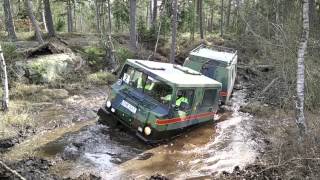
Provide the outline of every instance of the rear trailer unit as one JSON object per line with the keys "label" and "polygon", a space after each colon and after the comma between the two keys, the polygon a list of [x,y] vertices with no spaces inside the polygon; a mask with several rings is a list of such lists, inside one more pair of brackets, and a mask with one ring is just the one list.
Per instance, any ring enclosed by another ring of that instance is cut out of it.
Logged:
{"label": "rear trailer unit", "polygon": [[206,76],[215,80],[222,83],[222,89],[220,93],[220,99],[223,104],[228,102],[230,98],[232,92],[236,77],[237,71],[237,61],[238,57],[237,55],[237,51],[233,49],[219,46],[209,46],[201,45],[196,48],[190,52],[189,57],[185,61],[183,65],[184,67],[188,67],[196,71],[200,72]]}

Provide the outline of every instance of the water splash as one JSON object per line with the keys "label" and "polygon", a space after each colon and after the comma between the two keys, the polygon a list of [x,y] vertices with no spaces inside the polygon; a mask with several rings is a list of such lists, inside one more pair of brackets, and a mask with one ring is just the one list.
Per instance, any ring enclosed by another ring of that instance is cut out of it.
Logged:
{"label": "water splash", "polygon": [[257,147],[260,147],[255,140],[251,136],[252,129],[253,117],[247,113],[243,113],[239,111],[241,105],[245,105],[245,91],[236,91],[232,100],[232,107],[233,113],[231,117],[225,121],[218,123],[216,129],[217,135],[213,140],[204,146],[184,153],[196,153],[200,157],[188,163],[191,167],[190,173],[184,174],[181,176],[197,176],[210,175],[214,173],[218,174],[224,171],[232,172],[236,166],[242,168],[251,163],[253,163],[258,155]]}

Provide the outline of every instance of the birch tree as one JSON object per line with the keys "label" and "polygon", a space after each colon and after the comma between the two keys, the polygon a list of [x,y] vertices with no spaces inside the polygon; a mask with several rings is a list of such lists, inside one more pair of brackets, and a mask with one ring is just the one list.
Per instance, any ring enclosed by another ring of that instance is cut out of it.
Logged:
{"label": "birch tree", "polygon": [[175,56],[176,42],[177,20],[177,0],[174,0],[173,3],[173,8],[172,25],[172,40],[171,47],[170,58],[170,62],[173,63],[175,62]]}
{"label": "birch tree", "polygon": [[32,2],[30,0],[26,0],[26,6],[28,13],[29,18],[34,28],[37,40],[40,43],[38,44],[43,44],[44,42],[42,37],[40,28],[36,19],[33,13],[33,11]]}
{"label": "birch tree", "polygon": [[298,48],[298,52],[297,57],[298,55],[297,64],[297,84],[296,91],[297,89],[296,110],[296,123],[299,129],[300,133],[300,135],[302,135],[306,133],[306,125],[304,113],[304,96],[305,90],[304,92],[305,84],[305,69],[304,58],[307,48],[308,41],[309,35],[309,1],[307,0],[303,0],[303,29]]}
{"label": "birch tree", "polygon": [[2,111],[8,111],[9,99],[9,95],[8,80],[6,68],[6,65],[2,50],[1,45],[0,46],[0,66],[1,78],[3,94],[2,95]]}
{"label": "birch tree", "polygon": [[5,17],[5,21],[6,29],[8,33],[8,35],[11,41],[15,41],[17,38],[15,30],[14,23],[12,15],[11,5],[10,0],[4,0],[3,3],[4,13]]}

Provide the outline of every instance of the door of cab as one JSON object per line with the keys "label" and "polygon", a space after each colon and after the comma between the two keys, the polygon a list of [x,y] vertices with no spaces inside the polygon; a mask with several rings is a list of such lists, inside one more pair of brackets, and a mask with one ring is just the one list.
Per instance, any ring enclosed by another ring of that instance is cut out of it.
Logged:
{"label": "door of cab", "polygon": [[220,90],[221,89],[215,88],[199,88],[196,94],[197,94],[197,96],[194,110],[198,117],[197,119],[198,121],[196,122],[202,122],[207,121],[212,118],[213,113],[217,111],[218,107],[219,94]]}

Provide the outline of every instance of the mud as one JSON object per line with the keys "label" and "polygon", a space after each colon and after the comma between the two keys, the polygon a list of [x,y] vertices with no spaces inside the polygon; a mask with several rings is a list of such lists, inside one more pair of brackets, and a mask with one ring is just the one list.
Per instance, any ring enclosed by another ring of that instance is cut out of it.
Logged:
{"label": "mud", "polygon": [[16,128],[18,132],[16,136],[11,137],[3,139],[0,139],[0,153],[3,153],[10,150],[14,145],[19,143],[26,139],[26,138],[35,134],[37,130],[30,126],[27,126],[23,128],[20,127],[16,127]]}
{"label": "mud", "polygon": [[[39,158],[29,157],[29,158],[19,161],[12,163],[7,163],[7,165],[13,169],[23,177],[28,180],[38,180],[42,179],[53,180],[59,179],[58,176],[49,173],[49,168],[53,165],[50,161],[43,159]],[[9,180],[14,180],[19,179],[19,178],[10,172],[5,169],[3,168],[5,167],[0,166],[0,179]]]}

